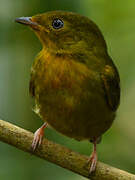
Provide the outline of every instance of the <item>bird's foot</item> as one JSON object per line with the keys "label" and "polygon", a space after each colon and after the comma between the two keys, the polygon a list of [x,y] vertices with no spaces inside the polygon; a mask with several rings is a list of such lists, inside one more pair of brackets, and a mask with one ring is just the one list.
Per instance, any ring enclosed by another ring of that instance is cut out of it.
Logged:
{"label": "bird's foot", "polygon": [[45,123],[38,129],[37,130],[34,134],[34,138],[31,146],[32,151],[34,152],[36,149],[37,148],[41,145],[44,133],[44,129],[47,127],[47,123]]}
{"label": "bird's foot", "polygon": [[93,151],[88,161],[89,164],[90,162],[90,166],[89,173],[90,174],[96,170],[97,159],[97,155],[96,151]]}
{"label": "bird's foot", "polygon": [[89,175],[96,170],[97,160],[97,152],[96,151],[97,139],[94,139],[92,143],[93,143],[93,151],[89,159],[88,160],[88,164],[90,164]]}

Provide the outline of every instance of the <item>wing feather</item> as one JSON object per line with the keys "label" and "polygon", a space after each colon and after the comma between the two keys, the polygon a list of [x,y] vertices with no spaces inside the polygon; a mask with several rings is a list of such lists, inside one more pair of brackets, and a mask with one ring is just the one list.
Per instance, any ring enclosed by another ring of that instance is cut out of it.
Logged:
{"label": "wing feather", "polygon": [[105,92],[105,93],[107,100],[108,104],[113,111],[117,111],[115,110],[117,109],[120,102],[120,80],[119,75],[117,71],[113,66],[107,65],[106,65],[102,73],[101,72],[101,77],[102,79]]}

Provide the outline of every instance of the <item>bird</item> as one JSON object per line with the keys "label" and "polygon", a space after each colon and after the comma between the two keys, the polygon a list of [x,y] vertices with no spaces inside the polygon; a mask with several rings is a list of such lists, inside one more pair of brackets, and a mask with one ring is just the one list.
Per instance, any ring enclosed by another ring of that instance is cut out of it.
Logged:
{"label": "bird", "polygon": [[30,95],[34,98],[35,102],[34,110],[45,123],[35,132],[32,146],[33,152],[41,145],[44,132],[44,130],[47,126],[52,128],[64,135],[79,141],[86,140],[90,141],[93,145],[93,150],[88,161],[90,164],[89,172],[90,174],[96,170],[97,160],[97,145],[101,140],[102,135],[111,127],[116,116],[116,112],[120,103],[120,79],[118,71],[114,63],[108,53],[107,46],[103,36],[99,28],[92,20],[87,17],[74,12],[60,11],[51,11],[28,17],[24,17],[16,18],[16,22],[29,26],[35,33],[41,42],[43,48],[36,57],[32,65],[30,78],[29,89]]}

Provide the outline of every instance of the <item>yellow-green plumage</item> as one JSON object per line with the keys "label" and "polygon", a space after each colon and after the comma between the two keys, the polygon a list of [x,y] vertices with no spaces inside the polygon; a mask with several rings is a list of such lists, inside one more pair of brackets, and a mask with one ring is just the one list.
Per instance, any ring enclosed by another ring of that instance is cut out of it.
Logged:
{"label": "yellow-green plumage", "polygon": [[36,106],[39,110],[39,113],[43,120],[47,121],[49,125],[50,125],[58,131],[68,136],[79,140],[86,139],[91,139],[94,137],[98,137],[108,129],[112,123],[114,117],[114,113],[108,105],[106,100],[101,77],[99,72],[96,72],[89,68],[84,64],[75,61],[71,59],[66,59],[48,56],[45,55],[48,53],[41,53],[36,59],[33,65],[32,69],[30,91],[35,97]]}
{"label": "yellow-green plumage", "polygon": [[[115,111],[119,103],[119,77],[115,67],[107,53],[107,50],[105,42],[99,30],[95,24],[87,18],[73,13],[61,12],[51,12],[32,17],[33,21],[38,23],[43,26],[45,30],[43,32],[36,31],[36,33],[39,37],[43,45],[43,49],[36,58],[32,68],[30,87],[30,91],[34,96],[36,105],[43,120],[48,122],[48,124],[61,133],[68,136],[79,140],[90,139],[101,136],[111,125],[115,116]],[[63,19],[65,27],[61,30],[53,30],[48,26],[52,26],[52,21],[53,17]],[[110,67],[109,71],[110,71],[113,80],[108,75],[104,76],[106,65]],[[111,79],[109,83],[104,80],[108,78]],[[114,99],[116,99],[115,104],[113,104]]]}
{"label": "yellow-green plumage", "polygon": [[[115,117],[115,113],[119,104],[120,96],[119,75],[116,68],[108,54],[106,44],[100,31],[96,25],[90,20],[88,18],[75,13],[59,11],[55,11],[34,16],[29,19],[21,18],[16,21],[30,26],[39,38],[43,46],[42,50],[36,58],[31,69],[30,94],[34,97],[36,106],[35,105],[35,110],[43,120],[47,122],[48,124],[59,132],[69,137],[79,140],[90,140],[94,142],[111,126]],[[53,24],[55,20],[58,20],[62,23],[60,28],[55,28]],[[96,160],[97,159],[94,153],[93,156],[94,159],[91,171],[95,169]],[[96,148],[94,152],[96,152]]]}

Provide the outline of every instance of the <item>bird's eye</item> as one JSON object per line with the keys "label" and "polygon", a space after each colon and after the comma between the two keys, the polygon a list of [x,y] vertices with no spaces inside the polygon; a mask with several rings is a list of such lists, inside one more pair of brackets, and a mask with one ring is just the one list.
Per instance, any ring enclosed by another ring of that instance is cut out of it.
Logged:
{"label": "bird's eye", "polygon": [[54,19],[53,23],[52,24],[52,25],[54,29],[59,29],[63,27],[64,25],[63,21],[59,19]]}

